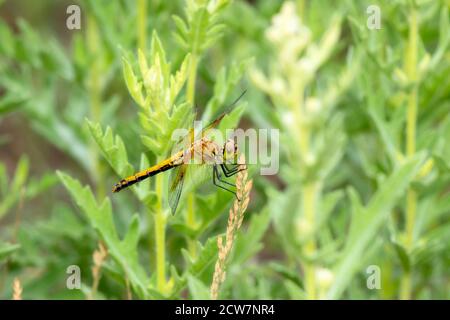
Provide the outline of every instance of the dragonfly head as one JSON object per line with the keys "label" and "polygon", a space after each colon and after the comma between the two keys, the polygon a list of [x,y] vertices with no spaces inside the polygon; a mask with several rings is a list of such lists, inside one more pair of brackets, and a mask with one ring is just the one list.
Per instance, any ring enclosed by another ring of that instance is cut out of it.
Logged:
{"label": "dragonfly head", "polygon": [[232,139],[228,139],[225,143],[223,149],[223,160],[226,162],[231,162],[236,163],[237,161],[238,151],[238,147],[236,142]]}

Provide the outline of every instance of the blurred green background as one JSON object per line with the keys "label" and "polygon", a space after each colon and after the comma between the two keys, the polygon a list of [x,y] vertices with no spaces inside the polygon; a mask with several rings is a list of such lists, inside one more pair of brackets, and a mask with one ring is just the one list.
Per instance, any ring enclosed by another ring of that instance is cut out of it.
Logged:
{"label": "blurred green background", "polygon": [[[260,176],[260,165],[248,166],[254,185],[242,228],[237,233],[218,298],[228,299],[448,299],[450,295],[450,50],[449,0],[342,1],[229,1],[225,0],[21,1],[0,1],[0,299],[11,299],[14,279],[20,283],[23,299],[208,299],[217,255],[217,236],[225,233],[233,195],[220,191],[207,193],[197,185],[185,190],[176,215],[170,215],[165,192],[168,173],[113,196],[109,188],[123,177],[164,159],[170,152],[169,136],[196,109],[198,118],[207,123],[244,91],[248,91],[221,127],[279,129],[280,139],[272,148],[278,148],[280,167],[277,175]],[[81,270],[79,290],[67,288],[67,267],[75,265]],[[75,3],[80,9],[80,29],[69,30],[66,23],[73,13],[65,10]]]}

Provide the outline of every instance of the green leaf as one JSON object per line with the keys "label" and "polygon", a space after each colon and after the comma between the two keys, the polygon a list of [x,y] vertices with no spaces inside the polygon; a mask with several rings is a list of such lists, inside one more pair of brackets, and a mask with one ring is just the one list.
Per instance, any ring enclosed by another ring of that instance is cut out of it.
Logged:
{"label": "green leaf", "polygon": [[392,243],[396,253],[400,261],[404,272],[409,272],[411,268],[411,263],[410,258],[406,250],[402,245],[395,241],[392,242]]}
{"label": "green leaf", "polygon": [[188,27],[186,24],[179,16],[173,15],[172,17],[175,23],[178,33],[175,33],[174,35],[179,43],[183,48],[187,50],[188,48],[187,38],[188,36]]}
{"label": "green leaf", "polygon": [[169,154],[176,142],[173,136],[176,129],[187,129],[192,124],[190,123],[192,112],[192,106],[187,103],[180,103],[180,104],[173,106],[171,114],[164,110],[152,112],[148,116],[141,114],[141,124],[143,127],[148,129],[144,135],[141,135],[142,142],[155,156],[163,157]]}
{"label": "green leaf", "polygon": [[439,64],[439,63],[447,51],[447,48],[450,42],[450,36],[449,29],[450,31],[449,10],[448,6],[443,5],[441,11],[440,16],[439,41],[437,49],[432,58],[430,64],[430,68],[435,69]]}
{"label": "green leaf", "polygon": [[268,197],[273,200],[269,202],[268,206],[267,206],[272,215],[272,221],[277,237],[285,251],[292,258],[297,257],[300,249],[297,245],[298,241],[297,240],[298,235],[293,227],[295,221],[295,217],[292,213],[297,211],[300,205],[299,192],[300,192],[298,187],[292,187],[282,192],[273,188],[268,188],[267,193]]}
{"label": "green leaf", "polygon": [[16,169],[13,180],[10,187],[12,192],[19,192],[19,191],[24,185],[28,176],[29,168],[29,162],[27,158],[25,157],[21,157],[17,166]]}
{"label": "green leaf", "polygon": [[285,279],[290,281],[294,283],[300,288],[304,288],[304,286],[303,282],[301,278],[300,279],[301,275],[291,268],[281,263],[277,262],[270,262],[267,267],[274,271]]}
{"label": "green leaf", "polygon": [[58,118],[55,113],[49,112],[50,114],[43,115],[35,112],[38,109],[43,107],[41,106],[48,103],[52,105],[53,101],[42,101],[38,105],[34,105],[32,110],[27,112],[29,118],[33,120],[32,125],[34,130],[35,130],[53,144],[61,150],[65,152],[78,162],[84,169],[90,173],[93,173],[93,165],[91,156],[85,141],[80,138],[80,133],[79,131],[81,127],[78,122],[76,126],[72,126]]}
{"label": "green leaf", "polygon": [[94,123],[86,119],[86,123],[87,123],[90,130],[92,136],[101,150],[103,156],[118,175],[124,177],[129,175],[133,173],[133,167],[129,164],[126,150],[123,142],[120,136],[116,135],[114,138],[112,130],[109,126],[104,133],[99,123]]}
{"label": "green leaf", "polygon": [[155,155],[160,153],[159,152],[163,147],[163,145],[156,139],[149,137],[145,135],[141,135],[141,139],[144,146],[148,148],[148,150],[155,154]]}
{"label": "green leaf", "polygon": [[13,94],[8,94],[0,98],[0,114],[5,114],[16,110],[25,106],[25,104],[29,98],[25,96],[17,96],[16,94],[12,95]]}
{"label": "green leaf", "polygon": [[305,300],[308,298],[306,293],[303,288],[302,288],[296,283],[290,280],[284,280],[283,283],[287,290],[289,294],[290,299],[297,300]]}
{"label": "green leaf", "polygon": [[145,104],[144,98],[142,92],[142,83],[138,81],[129,62],[124,58],[122,58],[123,70],[126,85],[132,97],[139,106],[144,106]]}
{"label": "green leaf", "polygon": [[362,207],[358,200],[353,196],[352,206],[353,208],[352,220],[346,244],[342,253],[341,258],[334,271],[335,275],[335,281],[327,294],[327,298],[332,299],[336,299],[340,297],[342,293],[349,284],[353,275],[357,270],[361,258],[368,245],[372,242],[390,213],[392,208],[397,202],[400,196],[405,194],[406,189],[419,170],[425,158],[425,154],[421,153],[406,161],[395,170],[383,183],[371,199],[367,206]]}
{"label": "green leaf", "polygon": [[260,251],[263,246],[261,241],[265,233],[269,226],[270,222],[270,211],[266,209],[258,215],[252,213],[248,228],[245,233],[239,233],[235,241],[235,248],[232,260],[234,264],[238,265],[243,263],[250,258]]}
{"label": "green leaf", "polygon": [[0,242],[0,262],[7,257],[12,253],[20,248],[20,245],[18,244],[12,244],[4,242]]}
{"label": "green leaf", "polygon": [[168,85],[169,76],[170,72],[170,63],[167,62],[165,50],[159,37],[157,32],[153,30],[152,37],[151,45],[150,60],[152,65],[158,65],[160,69],[164,82],[162,85],[165,87]]}
{"label": "green leaf", "polygon": [[[0,218],[2,218],[22,197],[26,196],[26,191],[25,184],[28,177],[29,165],[28,159],[24,156],[22,156],[19,161],[16,168],[13,179],[9,186],[6,188],[7,179],[5,175],[4,179],[5,179],[2,183],[2,189],[4,189],[5,195],[3,199],[0,199]],[[2,168],[3,173],[6,175],[6,171]]]}
{"label": "green leaf", "polygon": [[188,285],[190,294],[192,299],[197,300],[206,300],[210,299],[210,293],[208,288],[203,282],[196,278],[190,275],[187,276],[188,281]]}
{"label": "green leaf", "polygon": [[217,23],[220,13],[230,1],[222,1],[221,3],[211,6],[207,1],[201,2],[192,2],[188,0],[186,14],[187,21],[186,22],[178,16],[172,16],[178,32],[175,33],[175,37],[180,44],[192,54],[197,56],[201,56],[203,52],[213,45],[222,35],[226,27],[227,26]]}
{"label": "green leaf", "polygon": [[53,173],[49,173],[37,179],[35,178],[29,179],[31,180],[27,183],[26,190],[26,196],[27,198],[31,198],[36,196],[47,190],[56,184],[58,181],[57,175]]}
{"label": "green leaf", "polygon": [[376,107],[371,107],[373,108],[369,108],[369,114],[374,122],[375,125],[380,135],[382,141],[391,160],[395,163],[397,159],[397,148],[395,144],[395,140],[394,140],[390,131],[387,125],[381,118],[375,108]]}
{"label": "green leaf", "polygon": [[450,261],[448,253],[450,252],[450,224],[443,224],[433,228],[427,232],[422,236],[419,244],[416,244],[416,246],[411,254],[411,259],[414,264],[415,269],[421,265],[424,265],[433,261],[436,261],[440,258],[444,258],[444,260]]}
{"label": "green leaf", "polygon": [[199,255],[194,259],[188,254],[186,250],[181,250],[188,264],[187,270],[183,276],[178,278],[176,282],[172,292],[169,298],[174,298],[178,297],[179,292],[186,286],[187,282],[187,276],[189,275],[196,278],[199,278],[203,272],[217,260],[218,247],[217,246],[217,237],[212,237],[207,240],[203,247],[198,243],[199,251],[198,249]]}
{"label": "green leaf", "polygon": [[[220,112],[220,107],[226,108],[226,100],[232,101],[236,99],[231,95],[236,93],[236,87],[238,83],[242,76],[249,66],[253,59],[246,59],[238,63],[233,62],[229,68],[223,67],[219,72],[216,78],[214,86],[214,93],[211,99],[209,100],[203,115],[203,119],[211,120],[212,117]],[[225,109],[224,111],[229,111]]]}
{"label": "green leaf", "polygon": [[147,288],[148,284],[148,280],[146,275],[139,263],[138,257],[137,244],[139,237],[139,219],[137,215],[134,215],[127,232],[122,242],[119,238],[113,221],[111,204],[108,198],[104,199],[101,204],[97,203],[89,187],[82,187],[80,183],[66,174],[58,171],[57,173],[60,179],[75,201],[85,214],[89,220],[94,229],[96,229],[102,239],[105,243],[111,255],[124,271],[124,277],[127,277],[133,289],[140,298],[146,298],[148,294]]}
{"label": "green leaf", "polygon": [[[0,24],[0,37],[2,40],[0,44],[0,52],[2,56],[7,57],[11,57],[14,55],[15,39],[11,30],[6,22],[7,21],[1,21]],[[1,2],[0,0],[0,6],[1,4],[2,0]]]}

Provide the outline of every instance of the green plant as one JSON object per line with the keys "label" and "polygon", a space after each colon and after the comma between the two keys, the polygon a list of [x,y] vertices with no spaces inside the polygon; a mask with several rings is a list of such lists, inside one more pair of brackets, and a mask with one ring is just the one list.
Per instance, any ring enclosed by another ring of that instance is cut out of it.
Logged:
{"label": "green plant", "polygon": [[[287,163],[281,169],[281,174],[291,188],[288,193],[292,200],[284,199],[290,202],[301,196],[301,201],[296,203],[295,214],[290,218],[278,219],[286,225],[281,226],[275,222],[280,236],[286,240],[286,244],[291,242],[293,257],[300,257],[305,278],[304,282],[306,296],[310,299],[316,299],[321,288],[317,288],[316,274],[317,246],[315,233],[320,229],[340,197],[336,191],[332,192],[329,207],[324,207],[328,202],[322,195],[329,175],[341,159],[346,140],[342,123],[342,114],[334,110],[338,99],[348,87],[354,77],[359,63],[357,58],[350,56],[349,61],[352,65],[338,78],[338,82],[321,91],[318,87],[310,97],[305,94],[309,86],[314,87],[314,78],[317,71],[330,56],[337,43],[340,32],[340,18],[336,17],[318,44],[311,43],[311,31],[305,26],[297,15],[294,2],[285,2],[279,14],[272,19],[272,24],[266,32],[267,38],[275,47],[276,56],[270,68],[270,75],[267,79],[261,71],[255,70],[252,74],[252,79],[257,86],[269,95],[278,111],[279,120],[284,129],[282,141],[292,141],[282,150],[286,153]],[[282,210],[280,214],[293,212],[290,210]],[[286,239],[288,233],[292,238]],[[276,197],[283,197],[281,193]]]}
{"label": "green plant", "polygon": [[[0,297],[30,299],[206,299],[212,296],[227,299],[413,299],[449,299],[449,260],[450,104],[449,6],[447,0],[343,1],[230,1],[226,0],[126,1],[91,0],[74,2],[81,7],[81,30],[66,29],[66,2],[0,1],[0,264]],[[170,137],[176,128],[189,127],[195,117],[206,125],[246,88],[247,94],[222,122],[219,129],[242,127],[279,130],[280,142],[272,141],[270,147],[280,147],[279,172],[273,176],[258,175],[263,164],[247,165],[254,186],[244,219],[229,244],[216,245],[227,233],[227,214],[234,199],[231,194],[200,185],[196,176],[186,182],[176,215],[170,215],[166,197],[169,172],[153,177],[115,195],[109,188],[120,179],[166,158],[175,146]],[[67,267],[78,265],[82,274],[80,291],[66,288]],[[371,5],[381,10],[380,30],[367,28]],[[369,279],[378,275],[380,288],[372,290]],[[227,277],[214,277],[216,261]]]}
{"label": "green plant", "polygon": [[[210,263],[217,251],[207,244],[213,242],[214,237],[208,240],[204,248],[198,244],[196,235],[212,221],[200,221],[193,216],[196,209],[193,194],[189,193],[186,222],[182,223],[179,219],[175,222],[178,229],[183,228],[188,238],[190,252],[185,270],[180,277],[174,266],[170,267],[171,276],[167,278],[166,233],[168,222],[178,218],[171,218],[165,200],[166,195],[164,187],[168,183],[165,175],[156,175],[153,185],[147,182],[131,188],[147,212],[148,222],[153,221],[155,250],[150,246],[150,259],[155,256],[155,276],[149,278],[138,260],[137,248],[139,236],[139,219],[136,215],[131,222],[124,240],[119,239],[113,223],[111,205],[108,199],[99,198],[103,202],[97,203],[89,189],[82,189],[81,185],[67,175],[60,173],[60,177],[101,237],[120,270],[125,284],[129,281],[134,293],[140,298],[157,297],[169,297],[177,294],[186,284],[186,279],[199,273]],[[196,24],[189,27],[195,31],[185,35],[185,40],[190,42],[192,47],[188,48],[191,52],[186,55],[176,72],[171,73],[171,65],[167,60],[165,51],[156,33],[153,32],[148,61],[143,50],[138,50],[139,76],[133,71],[134,67],[128,58],[123,57],[123,69],[125,82],[132,98],[140,108],[139,119],[142,130],[141,140],[152,160],[158,163],[168,157],[174,145],[170,143],[174,130],[189,125],[186,121],[193,109],[193,88],[187,87],[186,98],[178,97],[186,81],[192,84],[196,76],[196,65],[201,53],[207,46],[201,45],[207,38],[210,43],[219,36],[218,30],[212,33],[206,31],[213,23],[220,8],[203,3],[197,3],[189,1],[188,22]],[[136,171],[128,161],[125,145],[120,136],[114,136],[109,126],[104,133],[99,123],[87,121],[90,131],[102,154],[118,177],[125,177]],[[223,121],[228,125],[236,123],[241,111],[239,107]],[[150,166],[146,154],[141,154],[141,169]],[[197,21],[190,16],[199,14],[208,21],[196,26]],[[223,88],[218,88],[214,98],[217,104],[218,96],[225,98]],[[220,85],[225,86],[227,81],[237,81],[236,71],[234,71],[232,80],[223,79]],[[218,199],[209,202],[212,206]],[[179,24],[181,18],[175,18]],[[222,202],[220,206],[224,206],[227,202]],[[213,212],[213,208],[207,208]]]}

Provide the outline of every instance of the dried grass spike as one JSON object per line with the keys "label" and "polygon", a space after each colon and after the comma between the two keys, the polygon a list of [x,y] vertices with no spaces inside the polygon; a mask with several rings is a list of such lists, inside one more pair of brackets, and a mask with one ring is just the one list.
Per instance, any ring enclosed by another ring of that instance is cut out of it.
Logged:
{"label": "dried grass spike", "polygon": [[247,181],[248,175],[245,163],[245,158],[242,154],[239,161],[243,170],[239,171],[236,178],[237,198],[234,202],[229,212],[228,222],[224,244],[221,236],[218,237],[218,260],[216,261],[214,273],[210,291],[211,299],[216,300],[218,297],[220,285],[224,282],[226,275],[226,261],[231,251],[236,234],[236,232],[241,226],[244,216],[245,210],[246,210],[250,200],[250,193],[252,186],[252,181]]}
{"label": "dried grass spike", "polygon": [[13,295],[12,300],[22,300],[22,293],[23,289],[20,282],[19,278],[15,277],[13,283]]}
{"label": "dried grass spike", "polygon": [[101,275],[101,268],[108,255],[107,249],[105,247],[102,242],[99,242],[99,244],[98,249],[94,251],[93,256],[93,260],[94,264],[92,267],[93,284],[92,287],[91,292],[88,298],[93,300],[96,294]]}

